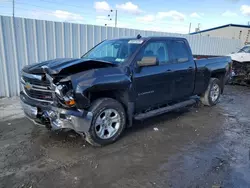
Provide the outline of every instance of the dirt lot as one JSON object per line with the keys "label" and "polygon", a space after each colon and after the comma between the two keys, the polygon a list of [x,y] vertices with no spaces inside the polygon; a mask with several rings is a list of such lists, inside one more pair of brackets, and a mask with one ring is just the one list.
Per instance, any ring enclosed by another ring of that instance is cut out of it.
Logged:
{"label": "dirt lot", "polygon": [[[250,89],[242,87],[228,86],[219,104],[213,108],[203,107],[184,109],[180,112],[171,113],[142,122],[136,122],[134,127],[127,130],[121,140],[112,145],[101,148],[93,148],[74,134],[61,133],[57,134],[49,132],[45,128],[35,126],[28,120],[23,117],[16,100],[1,100],[0,107],[2,117],[0,121],[0,187],[103,187],[175,187],[233,187],[237,188],[250,186]],[[14,118],[11,114],[15,114]]]}

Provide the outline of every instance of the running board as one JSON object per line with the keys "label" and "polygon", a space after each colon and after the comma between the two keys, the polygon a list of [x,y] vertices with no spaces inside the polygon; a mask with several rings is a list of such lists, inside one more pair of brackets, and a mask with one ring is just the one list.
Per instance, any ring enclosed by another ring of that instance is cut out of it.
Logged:
{"label": "running board", "polygon": [[167,112],[169,112],[180,108],[194,104],[198,101],[194,99],[190,99],[179,103],[177,103],[173,105],[157,109],[144,113],[139,114],[134,117],[137,120],[141,120],[155,116],[163,114]]}

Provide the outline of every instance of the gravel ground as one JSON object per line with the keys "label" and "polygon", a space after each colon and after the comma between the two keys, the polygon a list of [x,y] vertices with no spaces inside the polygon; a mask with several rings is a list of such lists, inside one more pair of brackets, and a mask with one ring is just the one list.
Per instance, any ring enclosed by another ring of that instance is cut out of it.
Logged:
{"label": "gravel ground", "polygon": [[24,117],[17,99],[0,99],[0,187],[85,187],[130,187],[178,187],[228,187],[242,188],[250,187],[250,154],[249,150],[250,146],[250,88],[236,86],[227,86],[225,92],[218,105],[214,107],[201,107],[185,109],[141,122],[136,122],[134,126],[126,131],[124,135],[117,143],[101,148],[93,148],[74,133],[62,133],[58,134],[48,131],[43,127],[36,126]]}

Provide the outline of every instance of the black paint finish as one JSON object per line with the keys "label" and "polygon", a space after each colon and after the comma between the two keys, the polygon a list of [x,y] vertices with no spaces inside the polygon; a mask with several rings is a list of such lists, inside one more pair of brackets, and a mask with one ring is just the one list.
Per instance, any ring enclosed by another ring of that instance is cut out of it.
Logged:
{"label": "black paint finish", "polygon": [[[150,37],[146,38],[141,38],[143,42],[138,50],[128,58],[125,62],[118,65],[106,61],[85,59],[56,59],[25,67],[22,71],[33,74],[42,74],[46,73],[50,75],[54,78],[58,77],[62,78],[67,76],[69,80],[71,80],[77,104],[78,109],[88,108],[91,102],[89,95],[93,92],[98,93],[101,97],[102,93],[122,91],[123,95],[129,96],[123,102],[126,108],[133,109],[132,112],[128,112],[129,116],[144,109],[146,109],[160,104],[183,100],[188,97],[201,94],[206,90],[210,78],[217,74],[226,75],[228,70],[228,65],[231,61],[230,57],[209,58],[195,61],[193,58],[192,53],[187,40],[183,38],[165,37]],[[164,41],[168,44],[170,61],[168,63],[160,65],[144,67],[138,67],[137,62],[138,58],[137,55],[143,47],[154,40],[159,40]],[[177,62],[172,52],[171,41],[180,41],[185,44],[188,52],[188,60],[184,62]]]}

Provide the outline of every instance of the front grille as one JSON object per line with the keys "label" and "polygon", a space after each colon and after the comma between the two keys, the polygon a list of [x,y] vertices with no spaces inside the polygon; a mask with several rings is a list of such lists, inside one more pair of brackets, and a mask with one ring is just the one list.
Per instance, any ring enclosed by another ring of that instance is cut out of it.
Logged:
{"label": "front grille", "polygon": [[49,87],[50,86],[50,82],[47,80],[43,80],[43,81],[33,78],[31,78],[23,76],[24,77],[22,77],[24,81],[29,83],[33,85],[42,86]]}
{"label": "front grille", "polygon": [[29,89],[31,90],[29,90],[25,88],[24,88],[27,95],[35,99],[39,99],[43,100],[52,101],[53,99],[52,93],[51,92],[47,92],[35,90]]}
{"label": "front grille", "polygon": [[53,100],[53,93],[50,87],[50,83],[49,80],[44,79],[44,76],[38,75],[36,75],[24,73],[22,74],[21,83],[23,87],[23,90],[27,96],[33,99],[44,102],[52,102]]}

